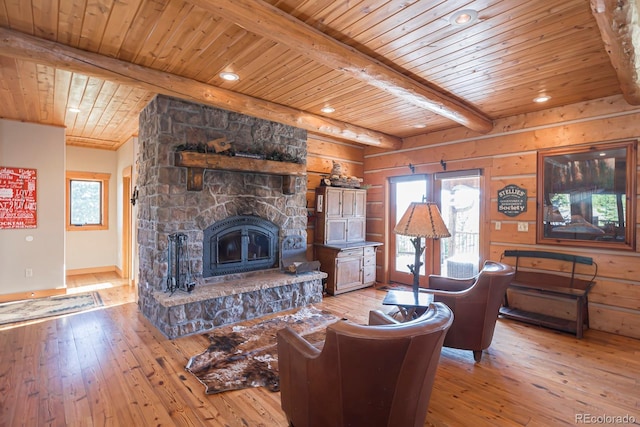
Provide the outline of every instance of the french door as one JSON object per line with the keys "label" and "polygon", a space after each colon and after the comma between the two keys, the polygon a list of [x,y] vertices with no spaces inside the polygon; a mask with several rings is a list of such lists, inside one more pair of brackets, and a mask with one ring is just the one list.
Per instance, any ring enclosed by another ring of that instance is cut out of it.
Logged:
{"label": "french door", "polygon": [[482,210],[480,194],[481,194],[481,175],[480,170],[461,171],[443,172],[435,174],[435,186],[440,195],[440,207],[442,216],[451,234],[450,238],[440,239],[440,274],[457,278],[464,278],[473,276],[478,272],[480,260],[480,237]]}
{"label": "french door", "polygon": [[[390,245],[390,262],[389,277],[390,281],[400,283],[409,284],[413,284],[413,277],[407,265],[414,264],[415,258],[415,250],[410,237],[394,234],[393,229],[401,218],[411,202],[418,202],[427,201],[430,193],[429,189],[430,185],[427,175],[412,175],[403,177],[393,177],[390,181],[390,211],[391,235],[389,239]],[[429,249],[428,246],[422,256],[423,266],[420,271],[421,282],[426,273],[425,262],[426,253]]]}
{"label": "french door", "polygon": [[[479,271],[481,258],[480,233],[483,220],[483,207],[481,197],[482,174],[480,170],[441,172],[432,175],[414,175],[390,178],[390,208],[389,217],[392,230],[401,218],[411,202],[431,201],[438,203],[443,219],[451,234],[450,238],[422,241],[425,250],[421,259],[423,264],[420,270],[420,284],[427,286],[426,277],[430,274],[439,274],[458,278],[471,277]],[[390,249],[389,278],[391,282],[410,284],[414,281],[408,265],[413,265],[415,258],[415,250],[410,237],[397,235],[392,231],[389,240]]]}

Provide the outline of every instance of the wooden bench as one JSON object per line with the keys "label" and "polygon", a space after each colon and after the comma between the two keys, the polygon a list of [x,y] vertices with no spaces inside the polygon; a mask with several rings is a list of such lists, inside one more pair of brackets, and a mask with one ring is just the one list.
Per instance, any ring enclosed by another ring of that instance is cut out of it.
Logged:
{"label": "wooden bench", "polygon": [[[582,338],[584,327],[588,327],[588,293],[595,284],[594,280],[597,274],[597,264],[589,257],[554,252],[525,250],[505,250],[501,258],[514,257],[516,274],[505,294],[503,305],[500,310],[500,314],[504,317],[568,332],[574,333],[577,338]],[[514,308],[509,305],[509,295],[510,291],[530,296],[553,298],[570,301],[575,304],[575,318],[571,319],[540,313],[520,307]],[[587,272],[577,270],[578,265],[592,266],[586,268]],[[554,260],[549,263],[545,260]]]}

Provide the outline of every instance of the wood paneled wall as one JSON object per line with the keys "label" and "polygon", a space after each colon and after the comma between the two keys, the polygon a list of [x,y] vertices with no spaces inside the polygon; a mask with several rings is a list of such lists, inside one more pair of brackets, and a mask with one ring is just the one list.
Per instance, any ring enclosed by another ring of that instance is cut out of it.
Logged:
{"label": "wood paneled wall", "polygon": [[307,142],[307,195],[308,221],[307,236],[308,246],[307,255],[310,260],[313,256],[313,248],[315,221],[315,189],[320,186],[320,182],[323,177],[330,174],[334,161],[340,163],[343,169],[343,174],[362,178],[364,173],[364,147],[355,144],[351,144],[328,139],[317,135],[309,134]]}
{"label": "wood paneled wall", "polygon": [[[446,161],[448,171],[483,168],[484,211],[485,219],[481,234],[482,258],[498,260],[505,249],[520,248],[554,250],[593,257],[599,266],[597,283],[589,297],[590,327],[596,329],[633,337],[640,338],[640,248],[634,252],[571,247],[542,246],[536,244],[536,162],[538,150],[561,146],[571,146],[599,142],[640,138],[640,108],[630,106],[620,97],[611,97],[594,101],[541,111],[537,113],[511,117],[495,121],[495,131],[487,135],[478,135],[461,127],[416,137],[405,139],[402,149],[392,152],[371,148],[365,148],[364,165],[365,183],[372,186],[368,192],[367,239],[385,243],[385,236],[390,235],[387,221],[388,177],[411,174],[408,164],[415,166],[415,173],[432,173],[441,171],[440,160]],[[497,211],[497,190],[508,184],[514,184],[528,189],[528,207],[526,212],[516,217],[509,217]],[[310,151],[318,162],[343,155],[347,161],[359,166],[356,157],[357,153],[326,142],[310,141]],[[388,275],[386,244],[378,255],[378,282],[386,282]],[[517,232],[517,222],[527,222],[528,232]],[[314,176],[310,173],[310,193],[315,187]],[[500,222],[500,230],[496,230],[495,223]],[[636,234],[640,233],[637,217]],[[313,206],[312,198],[308,206]]]}

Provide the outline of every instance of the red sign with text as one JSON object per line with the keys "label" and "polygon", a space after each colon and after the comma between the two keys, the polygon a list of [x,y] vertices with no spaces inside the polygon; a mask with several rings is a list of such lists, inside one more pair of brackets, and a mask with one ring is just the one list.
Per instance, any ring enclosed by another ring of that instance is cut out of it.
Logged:
{"label": "red sign with text", "polygon": [[13,229],[36,228],[37,224],[37,213],[36,192],[37,186],[35,169],[0,167],[0,229]]}

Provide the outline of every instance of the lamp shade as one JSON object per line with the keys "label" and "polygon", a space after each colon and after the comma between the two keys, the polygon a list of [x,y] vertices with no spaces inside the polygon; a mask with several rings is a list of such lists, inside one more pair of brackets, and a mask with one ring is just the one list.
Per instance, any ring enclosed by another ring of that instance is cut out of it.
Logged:
{"label": "lamp shade", "polygon": [[451,235],[442,218],[439,209],[435,203],[423,202],[424,203],[412,202],[394,229],[395,234],[404,235],[414,237],[419,237],[435,239],[440,238],[450,237]]}

